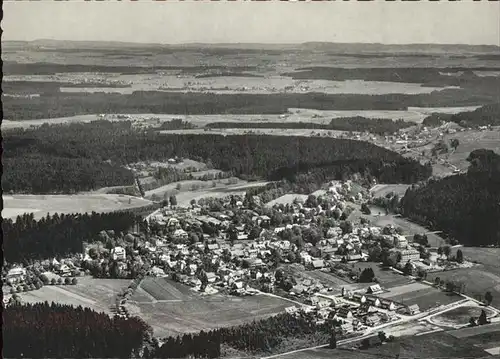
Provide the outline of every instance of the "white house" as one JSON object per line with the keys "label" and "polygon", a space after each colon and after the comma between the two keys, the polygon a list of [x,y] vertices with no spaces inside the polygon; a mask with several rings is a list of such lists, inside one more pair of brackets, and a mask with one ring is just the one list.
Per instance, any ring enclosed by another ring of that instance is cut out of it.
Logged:
{"label": "white house", "polygon": [[173,236],[175,239],[180,240],[187,240],[188,238],[188,233],[182,229],[178,229],[174,232]]}
{"label": "white house", "polygon": [[25,279],[26,273],[26,269],[20,267],[17,267],[10,269],[6,277],[7,282],[12,283],[16,283]]}
{"label": "white house", "polygon": [[119,246],[115,247],[114,247],[111,252],[112,259],[116,261],[119,260],[125,260],[126,256],[126,252],[124,248]]}

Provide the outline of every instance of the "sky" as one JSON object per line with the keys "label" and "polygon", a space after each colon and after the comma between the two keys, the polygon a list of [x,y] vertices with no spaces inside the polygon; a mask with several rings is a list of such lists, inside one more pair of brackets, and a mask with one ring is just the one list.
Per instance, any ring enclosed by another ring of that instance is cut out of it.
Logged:
{"label": "sky", "polygon": [[7,1],[3,3],[4,17],[2,24],[3,33],[2,40],[25,40],[46,39],[92,41],[112,41],[173,44],[186,43],[299,43],[310,41],[401,44],[412,43],[469,44],[500,45],[500,1],[422,2],[387,2],[383,1],[363,2],[276,2],[248,2],[244,1],[228,2],[180,2],[172,0],[154,2],[150,0],[89,2],[69,0],[64,2],[54,1]]}

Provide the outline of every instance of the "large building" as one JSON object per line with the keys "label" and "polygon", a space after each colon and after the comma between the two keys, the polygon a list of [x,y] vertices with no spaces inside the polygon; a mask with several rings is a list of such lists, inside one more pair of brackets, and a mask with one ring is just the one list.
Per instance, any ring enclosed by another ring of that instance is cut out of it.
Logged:
{"label": "large building", "polygon": [[406,250],[402,250],[400,251],[401,255],[401,262],[404,263],[408,262],[409,261],[416,261],[420,259],[420,253],[418,250],[412,249],[408,249]]}

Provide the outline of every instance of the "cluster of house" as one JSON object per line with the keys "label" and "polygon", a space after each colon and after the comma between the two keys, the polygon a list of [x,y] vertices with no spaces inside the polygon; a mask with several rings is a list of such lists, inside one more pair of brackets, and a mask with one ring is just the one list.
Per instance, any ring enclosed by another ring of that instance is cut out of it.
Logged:
{"label": "cluster of house", "polygon": [[27,266],[15,265],[9,269],[5,274],[3,280],[10,288],[10,294],[31,291],[39,289],[45,284],[76,284],[75,277],[82,275],[80,269],[71,259],[58,261],[55,259],[52,260],[46,260],[32,264]]}
{"label": "cluster of house", "polygon": [[[364,248],[365,241],[372,236],[380,236],[392,242],[401,255],[401,262],[420,260],[420,252],[410,245],[406,237],[397,234],[394,227],[389,226],[381,228],[366,224],[358,225],[347,233],[340,227],[330,227],[316,244],[305,242],[300,247],[283,234],[298,230],[305,231],[311,228],[311,224],[321,215],[324,219],[326,211],[337,211],[336,216],[342,215],[348,201],[361,201],[362,195],[358,194],[354,196],[350,194],[350,182],[334,183],[322,194],[334,203],[331,208],[324,209],[319,205],[312,207],[299,201],[285,207],[275,206],[272,210],[292,218],[294,223],[273,227],[271,218],[258,209],[252,210],[243,206],[243,201],[234,198],[225,200],[222,208],[216,211],[210,210],[205,206],[194,204],[189,208],[163,208],[146,217],[149,224],[161,228],[164,234],[153,235],[147,240],[141,240],[139,244],[151,260],[152,266],[148,274],[156,276],[175,275],[176,279],[193,287],[201,287],[205,281],[204,288],[215,286],[229,288],[236,294],[247,294],[253,292],[248,289],[248,282],[258,282],[265,291],[272,291],[276,281],[273,274],[267,270],[276,263],[276,252],[280,253],[281,261],[285,263],[301,263],[309,270],[319,270],[333,267],[340,262],[354,262],[368,259],[368,254]],[[118,263],[119,269],[127,269],[127,250],[121,245],[110,250],[110,259]],[[326,288],[317,284],[311,285],[300,283],[289,291],[297,295],[318,292]],[[240,216],[245,216],[251,222],[251,226],[234,220],[236,211]],[[135,249],[131,252],[137,256],[140,250]],[[91,260],[87,252],[83,260]]]}
{"label": "cluster of house", "polygon": [[322,324],[328,321],[336,326],[339,330],[341,334],[348,334],[366,329],[368,327],[374,327],[386,323],[399,320],[400,314],[413,315],[420,313],[418,305],[403,306],[388,299],[376,296],[384,291],[379,285],[372,285],[366,289],[365,293],[361,292],[352,292],[343,290],[341,296],[334,296],[319,294],[315,294],[308,299],[308,305],[300,308],[293,306],[286,308],[286,311],[291,314],[301,315],[304,313],[311,315],[315,318],[316,324]]}

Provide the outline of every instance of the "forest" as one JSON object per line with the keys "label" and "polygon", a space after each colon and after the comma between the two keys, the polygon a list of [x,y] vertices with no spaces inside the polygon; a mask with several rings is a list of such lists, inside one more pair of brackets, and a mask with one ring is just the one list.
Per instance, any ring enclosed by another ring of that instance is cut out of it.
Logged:
{"label": "forest", "polygon": [[225,122],[215,122],[207,124],[205,127],[210,128],[265,128],[288,129],[316,129],[341,131],[368,132],[381,135],[394,133],[402,129],[410,127],[415,125],[415,123],[401,120],[394,121],[390,119],[373,119],[357,116],[359,117],[341,118],[332,119],[329,124],[325,124],[306,122]]}
{"label": "forest", "polygon": [[496,103],[483,106],[474,111],[468,112],[464,112],[450,116],[449,121],[451,121],[461,125],[461,126],[468,127],[485,126],[489,125],[496,126],[500,125],[500,103]]}
{"label": "forest", "polygon": [[129,358],[133,356],[137,357],[145,339],[150,335],[151,330],[145,322],[136,317],[125,319],[116,317],[112,318],[103,313],[99,313],[87,308],[78,307],[44,302],[46,303],[28,304],[22,305],[18,304],[8,305],[3,311],[3,324],[2,328],[3,342],[3,356],[8,358]]}
{"label": "forest", "polygon": [[[21,63],[13,61],[5,61],[3,70],[5,75],[54,75],[57,73],[80,73],[84,72],[97,73],[116,73],[120,74],[155,73],[158,71],[178,71],[184,73],[196,73],[208,70],[214,70],[235,72],[252,71],[256,70],[256,67],[246,66],[156,66],[152,67],[148,66],[129,66],[107,65],[64,64],[43,62]],[[101,49],[93,49],[93,51],[106,52],[114,55],[123,50]],[[56,52],[64,52],[65,49],[57,49]],[[136,55],[133,51],[127,55]],[[170,52],[182,50],[178,48]],[[70,48],[65,51],[71,51]],[[76,50],[78,53],[82,50]],[[164,53],[165,49],[160,52]]]}
{"label": "forest", "polygon": [[[295,79],[317,79],[341,81],[353,80],[414,83],[418,83],[428,86],[442,87],[449,86],[469,87],[476,86],[481,83],[492,88],[495,83],[498,87],[499,78],[488,78],[477,76],[473,71],[481,71],[490,70],[487,68],[467,68],[463,67],[431,68],[427,67],[395,68],[346,68],[324,67],[313,67],[303,68],[296,71],[283,74],[285,76],[289,76]],[[449,73],[457,75],[449,77]]]}
{"label": "forest", "polygon": [[311,174],[306,180],[324,181],[360,172],[387,183],[410,183],[428,178],[432,172],[430,166],[424,166],[413,160],[405,158],[394,152],[363,141],[330,138],[239,135],[226,136],[213,134],[190,135],[160,134],[152,130],[135,130],[129,121],[119,122],[98,121],[88,124],[54,125],[44,125],[36,129],[4,131],[4,177],[2,183],[5,192],[45,193],[60,192],[71,193],[76,191],[89,190],[104,186],[133,185],[133,173],[121,166],[145,160],[163,160],[176,156],[205,162],[210,160],[213,167],[247,179],[261,179],[279,180],[286,178],[294,182],[303,174]]}
{"label": "forest", "polygon": [[430,180],[426,185],[409,188],[401,202],[401,208],[402,214],[433,229],[441,230],[450,237],[467,246],[473,246],[500,245],[500,156],[489,150],[474,150],[467,159],[471,163],[467,173],[451,176],[437,180]]}
{"label": "forest", "polygon": [[415,107],[466,106],[490,104],[498,102],[499,93],[494,91],[498,87],[483,89],[481,82],[473,89],[460,89],[452,88],[425,94],[414,95],[408,94],[382,94],[376,95],[304,93],[244,94],[223,94],[188,92],[136,91],[131,94],[126,94],[99,92],[93,93],[77,92],[73,93],[61,92],[53,92],[41,93],[39,97],[31,98],[21,98],[7,97],[3,98],[4,118],[17,121],[52,118],[101,113],[128,114],[181,114],[185,115],[236,114],[282,114],[287,112],[289,108],[307,108],[321,110],[407,110],[408,106]]}
{"label": "forest", "polygon": [[83,243],[93,241],[102,230],[112,230],[116,232],[125,232],[137,223],[143,223],[141,218],[129,212],[115,212],[113,213],[69,214],[54,214],[37,221],[33,218],[33,214],[26,214],[17,217],[15,222],[11,219],[3,219],[2,224],[4,257],[7,262],[27,263],[31,260],[50,258],[83,252]]}
{"label": "forest", "polygon": [[154,358],[183,358],[191,355],[197,358],[219,358],[222,345],[247,353],[272,353],[281,345],[286,345],[287,341],[295,338],[308,339],[311,345],[318,345],[323,344],[328,340],[331,329],[327,324],[316,325],[314,321],[306,315],[295,316],[291,314],[285,313],[270,318],[234,327],[222,328],[208,332],[202,332],[192,335],[188,334],[175,338],[167,338],[162,346],[153,350],[149,357]]}

